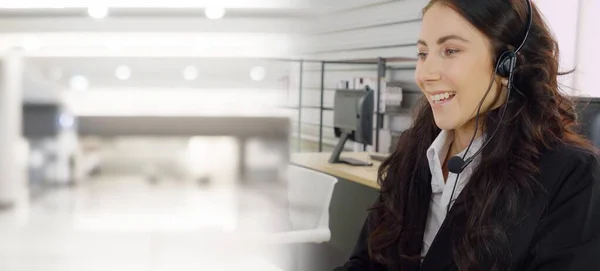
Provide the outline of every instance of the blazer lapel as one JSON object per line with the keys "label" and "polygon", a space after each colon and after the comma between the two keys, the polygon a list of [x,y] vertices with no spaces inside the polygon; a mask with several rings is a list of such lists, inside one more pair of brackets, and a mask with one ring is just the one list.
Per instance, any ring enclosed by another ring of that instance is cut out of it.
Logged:
{"label": "blazer lapel", "polygon": [[[453,225],[448,216],[444,221],[432,243],[430,248],[421,265],[420,271],[431,271],[450,270],[450,267],[454,264],[453,259],[452,245]],[[461,217],[454,218],[455,221],[460,221]]]}

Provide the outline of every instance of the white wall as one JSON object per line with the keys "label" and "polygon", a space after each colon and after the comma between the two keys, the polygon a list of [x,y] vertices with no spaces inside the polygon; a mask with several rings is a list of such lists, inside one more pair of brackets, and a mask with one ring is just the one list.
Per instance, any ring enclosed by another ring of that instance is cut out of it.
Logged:
{"label": "white wall", "polygon": [[418,33],[421,10],[426,4],[427,0],[409,0],[405,1],[386,1],[354,8],[347,10],[323,15],[312,24],[312,34],[307,40],[302,54],[308,58],[334,60],[350,59],[354,60],[381,57],[405,57],[415,59],[415,44]]}
{"label": "white wall", "polygon": [[560,71],[566,71],[575,68],[575,72],[571,75],[558,79],[564,86],[563,90],[570,94],[580,96],[593,96],[600,97],[600,90],[597,86],[595,78],[600,71],[597,64],[600,63],[600,55],[597,51],[600,46],[599,30],[600,22],[599,16],[600,12],[600,1],[594,0],[536,0],[535,2],[543,13],[551,29],[558,40],[560,52]]}
{"label": "white wall", "polygon": [[[579,4],[581,0],[535,0],[534,2],[540,10],[556,38],[558,42],[560,52],[559,67],[559,71],[568,71],[575,68],[577,61],[576,57],[577,53],[577,32],[579,12]],[[559,82],[563,85],[563,89],[566,93],[573,94],[577,93],[572,91],[575,86],[574,79],[578,74],[571,74],[559,78]]]}
{"label": "white wall", "polygon": [[596,0],[580,0],[578,36],[577,51],[576,57],[579,71],[575,78],[575,86],[583,95],[588,96],[600,97],[600,90],[597,78],[600,73],[599,62],[600,64],[600,54],[597,49],[600,48],[600,1]]}

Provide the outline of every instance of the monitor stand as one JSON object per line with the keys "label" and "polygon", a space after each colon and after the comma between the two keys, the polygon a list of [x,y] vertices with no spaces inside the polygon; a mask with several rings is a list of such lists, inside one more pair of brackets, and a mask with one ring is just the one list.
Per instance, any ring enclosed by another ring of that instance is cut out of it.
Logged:
{"label": "monitor stand", "polygon": [[340,156],[345,144],[349,137],[349,134],[346,132],[342,132],[340,139],[338,143],[334,149],[329,159],[329,163],[344,163],[348,164],[352,166],[372,166],[372,163],[363,161],[357,159],[351,158],[341,158]]}

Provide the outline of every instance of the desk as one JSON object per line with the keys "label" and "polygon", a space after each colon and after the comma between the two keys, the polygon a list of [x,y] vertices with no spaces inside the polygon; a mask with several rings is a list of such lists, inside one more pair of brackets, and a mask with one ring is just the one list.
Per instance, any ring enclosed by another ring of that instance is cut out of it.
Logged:
{"label": "desk", "polygon": [[[346,164],[332,164],[328,162],[331,153],[327,152],[323,152],[319,153],[295,153],[291,155],[291,163],[297,165],[329,174],[333,176],[341,178],[367,186],[372,188],[379,189],[379,185],[377,183],[377,171],[381,163],[378,161],[372,160],[373,165],[368,167],[360,166],[353,166]],[[358,159],[365,161],[372,161],[368,152],[345,152],[341,154],[342,158],[346,157]]]}

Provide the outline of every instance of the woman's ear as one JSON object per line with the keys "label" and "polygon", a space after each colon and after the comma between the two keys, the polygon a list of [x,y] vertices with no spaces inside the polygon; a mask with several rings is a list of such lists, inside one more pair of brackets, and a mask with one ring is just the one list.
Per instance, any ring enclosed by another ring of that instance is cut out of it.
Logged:
{"label": "woman's ear", "polygon": [[501,85],[498,87],[502,88],[506,88],[508,84],[508,78],[497,76],[495,80],[496,82],[496,84]]}

